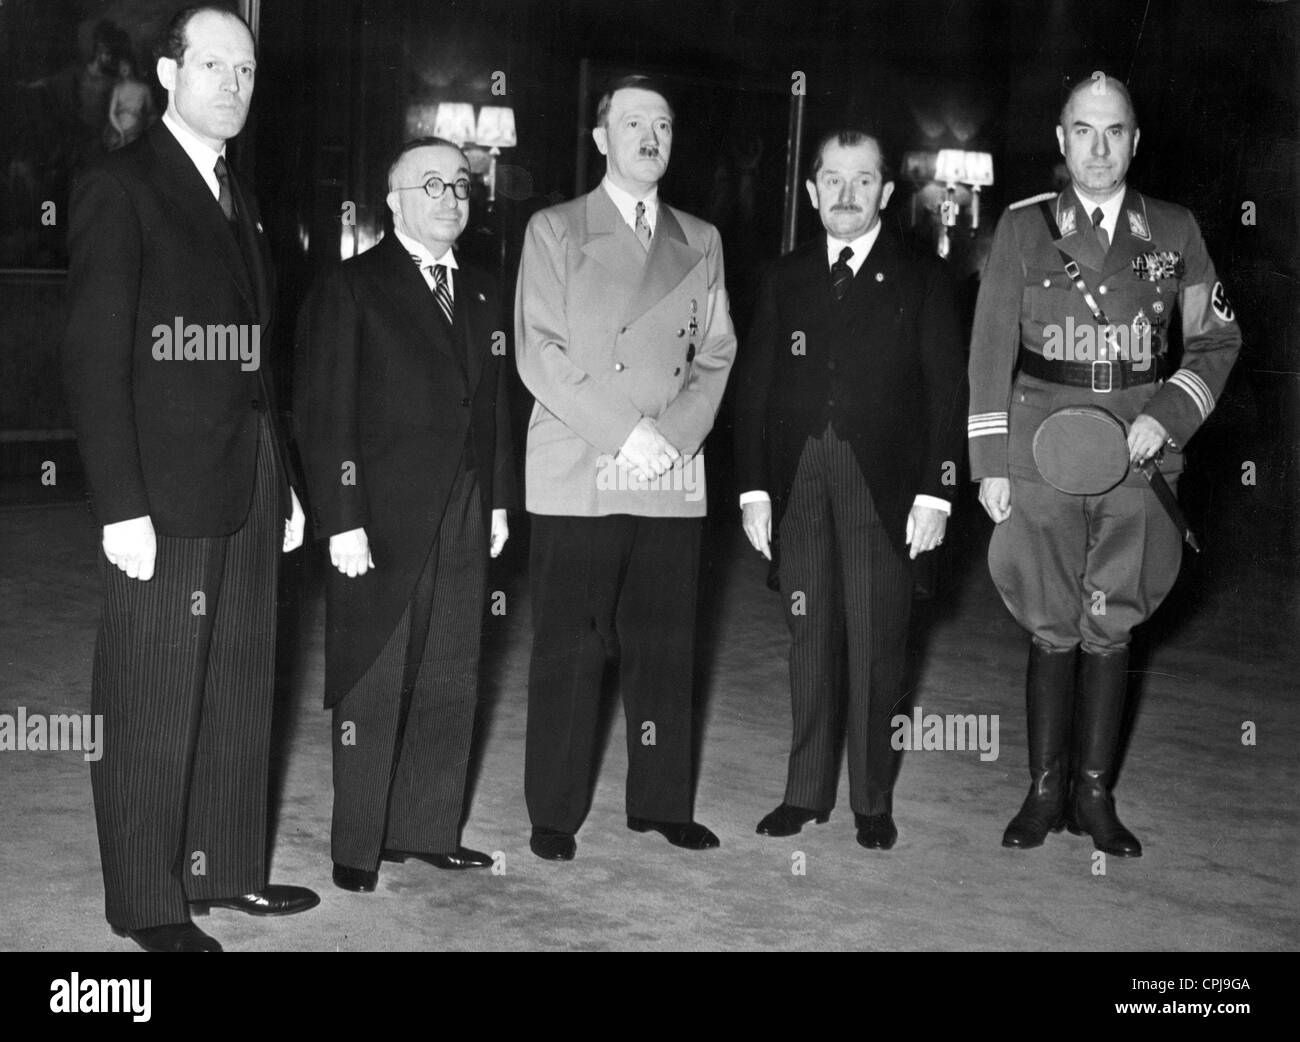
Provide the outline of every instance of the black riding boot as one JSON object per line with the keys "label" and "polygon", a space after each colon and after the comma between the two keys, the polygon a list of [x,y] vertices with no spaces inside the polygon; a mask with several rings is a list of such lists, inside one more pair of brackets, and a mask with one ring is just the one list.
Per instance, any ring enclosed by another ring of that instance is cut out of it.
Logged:
{"label": "black riding boot", "polygon": [[1101,653],[1083,652],[1077,693],[1078,705],[1074,727],[1075,769],[1070,831],[1076,834],[1090,834],[1097,850],[1119,857],[1141,857],[1141,844],[1118,819],[1112,794],[1127,687],[1128,648],[1122,648]]}
{"label": "black riding boot", "polygon": [[1057,649],[1033,641],[1030,648],[1026,686],[1028,753],[1031,787],[1022,807],[1005,829],[1002,846],[1025,849],[1041,846],[1049,831],[1058,832],[1064,827],[1068,778],[1068,744],[1074,700],[1077,648]]}

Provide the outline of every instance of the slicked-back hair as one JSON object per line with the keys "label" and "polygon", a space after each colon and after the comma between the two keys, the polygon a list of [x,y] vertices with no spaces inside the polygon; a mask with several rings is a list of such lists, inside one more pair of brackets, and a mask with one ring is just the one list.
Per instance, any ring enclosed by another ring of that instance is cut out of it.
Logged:
{"label": "slicked-back hair", "polygon": [[[1086,90],[1091,90],[1096,74],[1090,73],[1087,77],[1077,80],[1068,86],[1058,116],[1058,125],[1064,129],[1068,129],[1066,122],[1067,113],[1075,97]],[[1136,129],[1138,125],[1136,112],[1131,95],[1124,83],[1115,76],[1104,74],[1106,91],[1118,93],[1126,101],[1130,116],[1130,130]]]}
{"label": "slicked-back hair", "polygon": [[830,131],[820,138],[812,155],[809,168],[808,179],[815,182],[818,174],[824,163],[824,153],[826,148],[832,144],[847,148],[872,143],[877,147],[879,158],[879,167],[882,183],[894,180],[894,173],[887,159],[879,137],[862,128],[854,127],[843,127]]}
{"label": "slicked-back hair", "polygon": [[406,154],[420,148],[442,146],[451,148],[459,152],[465,160],[465,166],[470,166],[462,148],[453,142],[437,136],[425,136],[405,141],[396,151],[388,166],[386,184],[389,191],[393,190],[393,177],[399,163]]}
{"label": "slicked-back hair", "polygon": [[595,126],[608,128],[608,120],[614,94],[622,89],[637,89],[649,91],[658,94],[664,101],[668,108],[670,118],[676,119],[672,103],[663,82],[652,76],[641,74],[629,74],[612,80],[598,102],[595,117]]}
{"label": "slicked-back hair", "polygon": [[[234,19],[245,27],[253,38],[251,29],[246,21],[234,10],[224,4],[216,3],[202,3],[183,8],[175,13],[159,37],[154,48],[155,58],[168,58],[174,60],[178,65],[183,63],[184,53],[188,46],[187,32],[189,23],[197,15],[208,12]],[[256,40],[254,36],[254,46],[256,49]]]}

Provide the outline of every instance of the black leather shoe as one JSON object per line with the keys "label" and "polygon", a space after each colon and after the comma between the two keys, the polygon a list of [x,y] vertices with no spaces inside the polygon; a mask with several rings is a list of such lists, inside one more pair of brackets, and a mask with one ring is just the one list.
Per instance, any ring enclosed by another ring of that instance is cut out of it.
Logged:
{"label": "black leather shoe", "polygon": [[828,820],[830,812],[822,812],[798,807],[783,802],[760,821],[756,829],[757,834],[775,837],[784,837],[799,833],[804,825],[811,821],[822,824]]}
{"label": "black leather shoe", "polygon": [[191,922],[186,922],[131,930],[113,927],[113,932],[118,936],[127,937],[149,952],[222,952],[222,947],[215,939],[205,933]]}
{"label": "black leather shoe", "polygon": [[378,878],[378,870],[364,870],[340,864],[334,863],[332,876],[334,884],[342,889],[353,892],[371,892],[376,889]]}
{"label": "black leather shoe", "polygon": [[857,842],[862,846],[869,849],[889,850],[894,846],[898,835],[897,829],[890,813],[882,813],[873,815],[855,815],[857,826]]}
{"label": "black leather shoe", "polygon": [[530,839],[530,850],[540,858],[553,861],[568,861],[574,858],[576,851],[576,842],[573,834],[541,827],[534,827]]}
{"label": "black leather shoe", "polygon": [[720,847],[720,841],[708,828],[696,822],[661,822],[630,816],[626,819],[630,830],[640,833],[655,831],[664,836],[672,845],[693,850],[702,850]]}
{"label": "black leather shoe", "polygon": [[311,909],[320,903],[319,895],[309,889],[295,886],[267,884],[261,891],[235,897],[197,901],[191,904],[199,910],[215,907],[230,909],[261,917],[290,915]]}
{"label": "black leather shoe", "polygon": [[422,861],[444,870],[454,870],[491,867],[493,860],[490,855],[461,846],[451,853],[425,853],[384,850],[382,856],[384,860],[401,863],[409,859]]}

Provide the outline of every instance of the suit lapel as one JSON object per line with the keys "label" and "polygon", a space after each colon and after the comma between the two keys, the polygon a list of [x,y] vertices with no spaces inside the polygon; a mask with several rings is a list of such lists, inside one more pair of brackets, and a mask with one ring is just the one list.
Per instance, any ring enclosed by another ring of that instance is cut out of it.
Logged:
{"label": "suit lapel", "polygon": [[836,303],[827,258],[825,235],[815,240],[797,270],[788,294],[791,299],[802,302],[807,301],[815,315],[830,315]]}
{"label": "suit lapel", "polygon": [[247,250],[241,251],[244,257],[248,274],[255,294],[259,319],[264,328],[270,323],[270,284],[262,250],[263,232],[250,195],[244,192],[240,179],[235,174],[232,167],[230,178],[240,229],[240,234],[248,245]]}
{"label": "suit lapel", "polygon": [[420,270],[395,235],[390,233],[374,248],[384,251],[382,255],[384,275],[379,289],[389,300],[396,311],[404,316],[423,344],[431,345],[434,350],[440,351],[459,373],[464,374],[464,366],[453,341],[453,334],[441,314]]}
{"label": "suit lapel", "polygon": [[849,292],[848,302],[859,312],[871,310],[887,299],[892,301],[896,287],[895,282],[898,276],[898,247],[883,226],[876,240],[854,279]]}
{"label": "suit lapel", "polygon": [[1086,208],[1078,199],[1071,185],[1058,196],[1056,203],[1056,220],[1061,236],[1053,241],[1057,247],[1065,252],[1081,265],[1095,272],[1100,272],[1105,259],[1095,235],[1091,231],[1091,218]]}
{"label": "suit lapel", "polygon": [[[701,251],[689,245],[678,221],[670,208],[661,202],[651,247],[645,261],[639,286],[624,315],[623,324],[630,324],[646,312],[673,290],[700,261],[703,255]],[[641,248],[633,232],[623,223],[634,244]]]}
{"label": "suit lapel", "polygon": [[463,268],[457,270],[456,317],[464,322],[467,341],[466,357],[468,386],[471,397],[475,392],[485,364],[485,353],[492,350],[492,335],[495,331],[486,328],[490,321],[484,314],[486,295],[481,288],[477,277],[467,269]]}
{"label": "suit lapel", "polygon": [[610,282],[624,287],[635,287],[642,278],[647,258],[642,246],[621,216],[613,202],[601,187],[586,196],[586,238],[581,247],[584,254],[610,270],[614,277]]}
{"label": "suit lapel", "polygon": [[253,311],[260,316],[262,312],[242,251],[228,224],[217,200],[193,162],[163,123],[159,121],[150,131],[150,141],[159,164],[160,174],[156,181],[162,193],[178,211],[180,227],[193,230],[193,237],[216,255]]}

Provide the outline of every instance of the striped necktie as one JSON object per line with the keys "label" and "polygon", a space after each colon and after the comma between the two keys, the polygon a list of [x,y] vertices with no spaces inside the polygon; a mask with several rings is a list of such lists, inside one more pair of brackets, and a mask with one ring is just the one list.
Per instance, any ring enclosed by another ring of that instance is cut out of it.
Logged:
{"label": "striped necktie", "polygon": [[454,306],[447,271],[447,265],[437,264],[432,266],[435,283],[435,296],[449,326],[454,325]]}
{"label": "striped necktie", "polygon": [[411,252],[410,257],[422,271],[430,271],[433,275],[435,297],[444,316],[449,326],[454,324],[454,305],[447,273],[447,266],[442,264],[425,264],[423,258]]}

